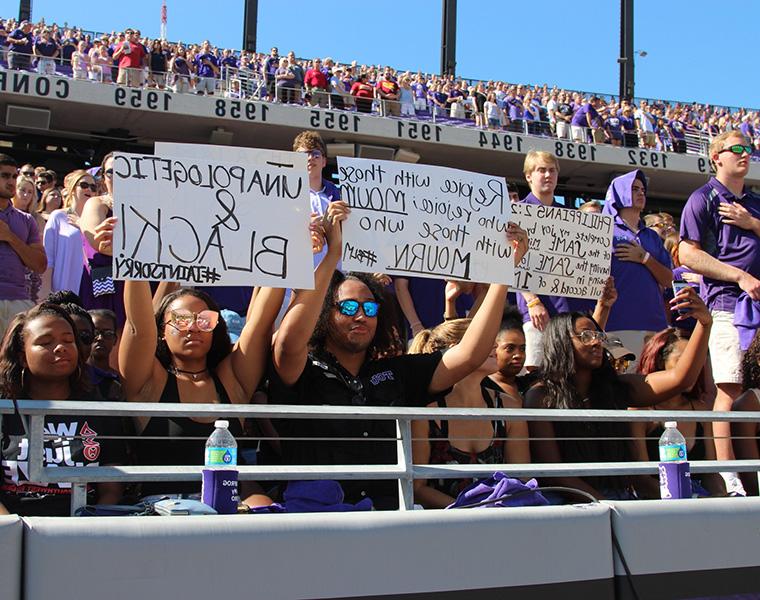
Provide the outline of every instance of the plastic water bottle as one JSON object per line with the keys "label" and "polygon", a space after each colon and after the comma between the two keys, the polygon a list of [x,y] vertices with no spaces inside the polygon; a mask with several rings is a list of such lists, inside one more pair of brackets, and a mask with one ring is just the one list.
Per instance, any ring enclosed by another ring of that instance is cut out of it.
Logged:
{"label": "plastic water bottle", "polygon": [[685,462],[687,459],[687,453],[686,440],[677,428],[677,422],[670,421],[665,423],[665,429],[658,442],[660,462]]}
{"label": "plastic water bottle", "polygon": [[237,465],[237,443],[233,436],[229,431],[229,422],[226,420],[217,420],[215,423],[215,430],[208,438],[205,445],[205,467],[233,467]]}

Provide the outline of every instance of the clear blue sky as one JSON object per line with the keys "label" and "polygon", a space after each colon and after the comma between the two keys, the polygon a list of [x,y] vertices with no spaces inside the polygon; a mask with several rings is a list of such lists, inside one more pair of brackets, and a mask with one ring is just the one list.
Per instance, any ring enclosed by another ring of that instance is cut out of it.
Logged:
{"label": "clear blue sky", "polygon": [[[544,0],[534,3],[500,0],[488,3],[458,0],[457,73],[466,77],[553,85],[615,95],[618,90],[619,0]],[[636,96],[650,97],[749,107],[760,107],[760,73],[755,38],[760,18],[760,0],[734,0],[726,5],[709,0],[635,0],[635,49],[647,51],[647,56],[636,60]],[[441,0],[386,0],[382,3],[327,0],[259,0],[258,51],[266,51],[276,44],[282,53],[292,49],[301,57],[330,56],[342,62],[385,63],[409,70],[440,71]],[[140,28],[144,35],[159,36],[161,0],[131,0],[127,2],[84,0],[33,0],[33,17],[107,32],[129,26]],[[210,39],[214,45],[235,48],[242,47],[243,1],[168,0],[168,39],[187,41]],[[3,10],[17,15],[17,0],[3,1]]]}

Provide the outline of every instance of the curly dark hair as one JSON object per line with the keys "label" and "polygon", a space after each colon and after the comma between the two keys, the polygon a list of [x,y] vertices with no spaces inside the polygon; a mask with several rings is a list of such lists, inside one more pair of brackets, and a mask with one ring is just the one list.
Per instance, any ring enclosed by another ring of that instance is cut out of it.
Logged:
{"label": "curly dark hair", "polygon": [[327,290],[322,308],[316,326],[309,342],[311,348],[318,350],[324,347],[330,325],[330,316],[335,304],[338,289],[342,283],[348,280],[355,280],[364,283],[369,289],[373,297],[380,305],[375,336],[367,350],[367,356],[373,359],[384,357],[396,356],[404,353],[406,346],[402,338],[398,324],[400,320],[395,305],[395,300],[392,295],[384,290],[372,275],[364,273],[350,273],[346,274],[336,270],[333,275]]}
{"label": "curly dark hair", "polygon": [[24,337],[28,324],[38,318],[45,316],[57,317],[65,321],[71,329],[74,336],[78,352],[78,362],[77,367],[69,377],[70,397],[78,399],[86,399],[91,390],[83,354],[76,327],[69,315],[61,306],[43,302],[23,313],[18,314],[10,323],[2,342],[0,349],[0,395],[5,398],[12,399],[24,399],[29,395],[28,384],[30,376],[25,374],[25,368],[20,357],[25,356]]}
{"label": "curly dark hair", "polygon": [[[668,328],[657,333],[650,338],[643,347],[637,367],[637,373],[645,375],[655,372],[665,370],[665,365],[677,342],[689,339],[689,334],[683,330],[675,328]],[[692,389],[682,394],[685,398],[699,399],[705,391],[704,372],[704,366],[695,384]]]}
{"label": "curly dark hair", "polygon": [[[207,305],[208,309],[219,312],[220,308],[213,298],[201,290],[182,288],[165,296],[155,313],[155,317],[158,334],[158,343],[154,354],[165,369],[171,365],[171,355],[162,333],[165,325],[164,314],[172,302],[178,298],[189,295],[201,300]],[[226,323],[220,315],[217,325],[213,331],[211,347],[207,356],[207,366],[209,370],[214,370],[224,358],[231,353],[232,347]]]}
{"label": "curly dark hair", "polygon": [[79,295],[70,290],[61,290],[49,293],[44,302],[51,304],[63,305],[64,304],[74,304],[83,307],[83,303]]}
{"label": "curly dark hair", "polygon": [[754,339],[745,353],[742,362],[743,384],[744,391],[754,388],[760,388],[760,330],[754,337]]}
{"label": "curly dark hair", "polygon": [[505,305],[497,339],[504,333],[508,331],[517,330],[523,333],[523,320],[521,314],[517,308],[509,305]]}

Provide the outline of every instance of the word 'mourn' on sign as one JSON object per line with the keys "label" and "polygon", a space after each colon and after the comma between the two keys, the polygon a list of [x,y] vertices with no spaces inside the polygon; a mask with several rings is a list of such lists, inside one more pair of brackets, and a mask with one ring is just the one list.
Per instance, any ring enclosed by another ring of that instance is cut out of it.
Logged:
{"label": "word 'mourn' on sign", "polygon": [[294,153],[276,153],[277,161],[267,151],[243,155],[231,147],[227,153],[214,151],[213,160],[179,157],[175,155],[153,156],[118,154],[114,155],[114,215],[118,220],[113,236],[114,274],[115,279],[166,280],[199,285],[264,285],[278,287],[314,288],[309,231],[309,205],[305,158]]}
{"label": "word 'mourn' on sign", "polygon": [[422,277],[511,284],[514,276],[513,249],[505,237],[511,210],[504,179],[450,168],[406,164],[384,161],[338,157],[338,166],[341,197],[351,208],[351,214],[343,227],[343,267],[348,270],[379,272],[405,277]]}
{"label": "word 'mourn' on sign", "polygon": [[513,205],[513,220],[528,232],[529,240],[529,251],[516,269],[515,288],[533,293],[569,297],[597,299],[600,295],[611,270],[613,223],[612,216],[595,213],[589,213],[558,207],[517,203]]}

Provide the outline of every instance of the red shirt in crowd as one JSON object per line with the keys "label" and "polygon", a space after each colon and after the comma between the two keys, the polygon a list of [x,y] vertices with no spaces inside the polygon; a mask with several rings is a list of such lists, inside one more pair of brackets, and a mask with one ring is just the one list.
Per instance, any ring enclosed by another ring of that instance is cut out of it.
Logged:
{"label": "red shirt in crowd", "polygon": [[126,54],[122,53],[119,58],[119,62],[118,64],[119,68],[141,68],[144,62],[145,52],[144,45],[132,42],[124,42],[129,43],[130,49],[130,53]]}
{"label": "red shirt in crowd", "polygon": [[315,88],[326,89],[328,88],[327,79],[325,75],[321,70],[313,69],[308,69],[305,75],[304,83],[307,88]]}

